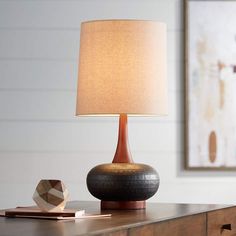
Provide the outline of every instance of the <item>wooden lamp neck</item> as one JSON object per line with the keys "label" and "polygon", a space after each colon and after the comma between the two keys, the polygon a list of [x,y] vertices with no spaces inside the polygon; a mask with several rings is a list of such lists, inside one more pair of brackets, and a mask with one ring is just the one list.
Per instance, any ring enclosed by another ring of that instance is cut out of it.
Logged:
{"label": "wooden lamp neck", "polygon": [[118,141],[115,155],[113,160],[112,163],[133,163],[132,157],[129,148],[128,137],[127,118],[127,114],[120,114],[119,121],[119,130]]}

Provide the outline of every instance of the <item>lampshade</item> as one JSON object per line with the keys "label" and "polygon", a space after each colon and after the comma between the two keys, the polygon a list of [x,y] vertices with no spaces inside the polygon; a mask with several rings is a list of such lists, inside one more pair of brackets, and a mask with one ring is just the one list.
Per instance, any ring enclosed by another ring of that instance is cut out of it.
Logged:
{"label": "lampshade", "polygon": [[150,21],[134,20],[103,20],[99,21],[91,21],[82,23],[81,27],[80,44],[80,50],[76,115],[111,115],[118,114],[141,115],[163,115],[167,114],[167,92],[166,69],[166,25],[163,23]]}

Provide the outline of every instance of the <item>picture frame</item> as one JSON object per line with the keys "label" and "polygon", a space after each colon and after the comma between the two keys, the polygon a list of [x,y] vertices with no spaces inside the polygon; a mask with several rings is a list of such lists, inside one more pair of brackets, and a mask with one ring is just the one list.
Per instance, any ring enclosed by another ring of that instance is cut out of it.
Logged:
{"label": "picture frame", "polygon": [[184,62],[185,84],[185,169],[190,170],[236,170],[236,28],[232,26],[236,20],[236,0],[184,0]]}

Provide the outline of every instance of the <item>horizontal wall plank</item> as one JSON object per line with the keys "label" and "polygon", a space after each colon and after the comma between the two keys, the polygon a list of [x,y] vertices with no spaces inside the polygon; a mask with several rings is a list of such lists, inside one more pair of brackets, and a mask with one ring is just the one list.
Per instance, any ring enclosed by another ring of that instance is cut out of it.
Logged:
{"label": "horizontal wall plank", "polygon": [[[96,165],[96,161],[105,159],[100,157],[104,154],[96,154],[72,153],[0,153],[0,157],[4,164],[0,166],[1,175],[0,178],[0,182],[9,183],[15,183],[19,182],[19,175],[21,182],[35,183],[41,179],[60,179],[65,181],[78,182],[76,181],[82,182],[86,180],[86,176],[88,172],[92,167]],[[24,171],[24,168],[26,165],[31,167]],[[14,171],[8,171],[14,168]],[[94,163],[90,160],[95,160]]]}
{"label": "horizontal wall plank", "polygon": [[[2,60],[10,58],[33,58],[50,59],[54,59],[77,60],[79,56],[79,44],[80,34],[79,30],[71,31],[67,31],[63,30],[59,31],[52,30],[48,31],[42,30],[32,30],[28,31],[20,30],[0,30],[0,59]],[[167,43],[167,56],[168,60],[175,61],[181,60],[180,53],[182,49],[180,39],[182,33],[172,32],[168,32]]]}
{"label": "horizontal wall plank", "polygon": [[175,180],[170,182],[163,180],[159,189],[157,193],[154,197],[149,200],[154,201],[158,201],[172,203],[170,202],[177,203],[182,203],[215,204],[235,204],[236,202],[235,198],[236,192],[236,181],[228,183],[227,180],[223,183],[224,182],[218,182],[216,178],[214,182],[209,179],[203,179],[196,183],[192,182],[186,183],[176,182]]}
{"label": "horizontal wall plank", "polygon": [[44,30],[40,31],[34,30],[30,31],[14,30],[0,30],[0,58],[33,58],[70,59],[77,59],[79,54],[79,40],[80,34],[79,30],[75,31],[46,31]]}
{"label": "horizontal wall plank", "polygon": [[[27,120],[37,121],[41,120],[53,122],[52,121],[69,121],[73,122],[79,119],[75,117],[76,97],[76,90],[72,91],[69,90],[67,91],[28,90],[11,90],[1,91],[0,89],[0,120],[8,121]],[[169,92],[169,98],[168,96],[169,106],[169,112],[168,116],[164,116],[152,119],[158,122],[165,121],[183,121],[183,106],[181,105],[183,101],[183,96],[182,92]]]}
{"label": "horizontal wall plank", "polygon": [[[76,95],[76,91],[40,91],[34,90],[29,91],[20,90],[16,91],[0,91],[0,108],[3,110],[0,114],[0,119],[7,120],[18,120],[16,119],[25,120],[60,120],[58,121],[67,119],[71,120],[75,120]],[[7,100],[7,105],[5,104]]]}
{"label": "horizontal wall plank", "polygon": [[[6,61],[0,60],[0,89],[13,90],[18,90],[16,89],[24,90],[28,89],[49,90],[76,90],[77,83],[78,65],[77,60],[71,61],[46,61],[24,60],[8,60]],[[172,61],[168,61],[167,65],[168,85],[169,90],[175,91],[176,90],[183,90],[183,77],[181,68],[182,62]]]}
{"label": "horizontal wall plank", "polygon": [[[25,206],[34,205],[32,198],[37,182],[33,184],[25,183],[21,182],[15,183],[4,182],[0,182],[1,189],[0,194],[0,200],[1,198],[0,204],[0,208],[2,209],[13,208],[17,206]],[[18,177],[19,177],[20,180],[20,174]],[[30,175],[29,178],[31,177]]]}
{"label": "horizontal wall plank", "polygon": [[[106,122],[103,124],[99,124],[96,122],[83,122],[82,120],[78,120],[78,122],[70,123],[58,123],[54,122],[50,123],[38,122],[28,122],[19,124],[18,122],[1,122],[0,125],[1,134],[0,139],[0,151],[51,151],[85,151],[91,149],[95,151],[109,151],[113,152],[116,146],[117,136],[118,122]],[[153,151],[183,151],[182,139],[181,135],[183,130],[183,123],[171,123],[135,122],[129,121],[129,137],[131,149],[137,152],[146,150]]]}
{"label": "horizontal wall plank", "polygon": [[41,61],[21,60],[1,61],[0,59],[0,89],[8,89],[12,90],[21,89],[29,89],[56,90],[75,90],[77,85],[78,64],[76,60],[71,62],[72,61]]}
{"label": "horizontal wall plank", "polygon": [[82,21],[97,19],[114,19],[118,18],[129,19],[145,19],[163,21],[167,23],[170,29],[176,29],[180,24],[180,19],[179,10],[181,6],[180,1],[170,0],[157,0],[159,1],[151,0],[146,1],[140,0],[124,0],[114,1],[106,0],[66,1],[18,1],[0,1],[0,27],[13,28],[76,28],[80,27],[81,20]]}

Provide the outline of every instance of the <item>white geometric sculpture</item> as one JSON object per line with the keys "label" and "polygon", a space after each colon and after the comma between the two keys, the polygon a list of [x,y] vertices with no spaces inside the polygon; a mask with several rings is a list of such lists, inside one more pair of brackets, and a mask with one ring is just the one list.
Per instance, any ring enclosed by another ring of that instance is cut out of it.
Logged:
{"label": "white geometric sculpture", "polygon": [[39,208],[43,211],[63,211],[67,202],[69,195],[68,191],[63,182],[59,180],[40,180],[40,181],[37,186],[33,195],[33,199]]}

